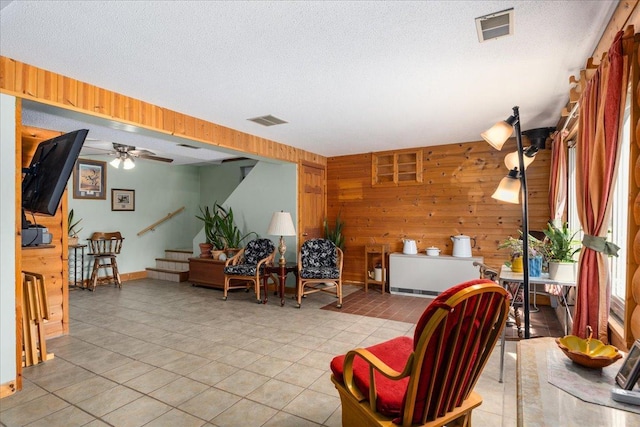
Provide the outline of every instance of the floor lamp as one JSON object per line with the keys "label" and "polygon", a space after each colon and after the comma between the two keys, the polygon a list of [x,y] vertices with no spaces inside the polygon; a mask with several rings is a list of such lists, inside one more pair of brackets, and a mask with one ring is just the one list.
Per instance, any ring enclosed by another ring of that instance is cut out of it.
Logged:
{"label": "floor lamp", "polygon": [[[505,156],[505,163],[510,170],[508,175],[503,179],[492,197],[498,200],[510,203],[519,203],[519,196],[522,195],[522,229],[523,251],[523,295],[525,338],[530,339],[529,276],[529,244],[528,205],[528,194],[525,168],[529,165],[538,149],[529,147],[526,151],[523,149],[521,128],[520,124],[519,107],[514,106],[512,115],[504,121],[499,122],[489,129],[481,134],[484,140],[497,150],[501,150],[504,144],[515,130],[517,152]],[[514,161],[517,153],[517,165]]]}

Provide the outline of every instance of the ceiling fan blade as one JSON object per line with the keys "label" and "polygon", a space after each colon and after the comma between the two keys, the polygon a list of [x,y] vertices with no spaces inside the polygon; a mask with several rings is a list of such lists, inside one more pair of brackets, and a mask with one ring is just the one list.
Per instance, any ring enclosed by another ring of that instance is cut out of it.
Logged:
{"label": "ceiling fan blade", "polygon": [[144,159],[158,161],[162,162],[169,163],[173,162],[173,159],[158,156],[142,154],[135,154],[134,157]]}

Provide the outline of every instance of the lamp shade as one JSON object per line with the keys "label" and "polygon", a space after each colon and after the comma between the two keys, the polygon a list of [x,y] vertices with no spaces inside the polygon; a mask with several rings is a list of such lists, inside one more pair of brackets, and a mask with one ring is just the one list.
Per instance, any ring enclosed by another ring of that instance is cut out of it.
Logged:
{"label": "lamp shade", "polygon": [[497,150],[501,150],[503,145],[513,132],[513,126],[506,121],[501,121],[496,124],[486,131],[481,133],[482,138]]}
{"label": "lamp shade", "polygon": [[515,169],[510,171],[508,175],[502,179],[498,187],[491,197],[497,200],[509,203],[518,204],[520,200],[520,195],[521,183],[518,177],[518,173],[517,169]]}
{"label": "lamp shade", "polygon": [[120,157],[119,156],[115,158],[109,164],[115,168],[119,168],[121,161]]}
{"label": "lamp shade", "polygon": [[266,234],[277,236],[295,236],[296,234],[295,228],[292,219],[290,212],[274,212]]}
{"label": "lamp shade", "polygon": [[130,156],[127,156],[124,160],[123,165],[123,169],[127,170],[131,169],[135,167],[135,163],[134,162]]}
{"label": "lamp shade", "polygon": [[[510,153],[505,156],[504,162],[506,166],[509,170],[520,167],[519,166],[518,152],[517,151]],[[528,156],[525,151],[523,158],[525,171],[528,167],[536,159],[532,156]]]}

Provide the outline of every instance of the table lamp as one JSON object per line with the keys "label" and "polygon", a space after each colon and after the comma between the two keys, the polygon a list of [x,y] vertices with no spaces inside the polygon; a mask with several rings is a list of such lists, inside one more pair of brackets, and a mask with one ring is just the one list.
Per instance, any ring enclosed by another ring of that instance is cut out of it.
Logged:
{"label": "table lamp", "polygon": [[279,264],[282,265],[286,264],[285,254],[286,250],[286,244],[285,246],[284,236],[295,236],[296,234],[290,212],[279,211],[281,212],[274,212],[266,234],[277,236],[280,236],[278,248],[280,255]]}

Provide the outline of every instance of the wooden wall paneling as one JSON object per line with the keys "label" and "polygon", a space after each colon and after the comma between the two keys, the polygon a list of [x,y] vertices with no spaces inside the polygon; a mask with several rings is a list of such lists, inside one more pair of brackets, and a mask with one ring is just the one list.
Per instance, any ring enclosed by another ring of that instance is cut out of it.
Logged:
{"label": "wooden wall paneling", "polygon": [[[52,235],[52,247],[42,248],[22,248],[16,253],[21,259],[21,270],[36,272],[44,275],[51,310],[50,319],[45,327],[46,334],[48,338],[68,333],[68,258],[66,225],[67,199],[65,190],[61,203],[55,216],[39,215],[34,215],[34,219],[27,213],[27,219],[38,224],[45,226]],[[21,147],[20,164],[24,167],[28,166],[39,143],[61,134],[61,132],[24,126],[21,130]],[[21,187],[16,189],[16,205],[21,207]]]}
{"label": "wooden wall paneling", "polygon": [[[512,140],[500,153],[496,151],[483,141],[423,148],[423,184],[408,186],[372,186],[371,171],[372,166],[371,153],[328,158],[327,164],[327,216],[334,219],[339,210],[345,223],[344,232],[346,240],[344,272],[346,281],[364,283],[364,245],[369,244],[389,244],[391,252],[401,252],[403,238],[415,239],[420,250],[432,245],[440,248],[443,254],[452,254],[451,235],[462,233],[477,238],[478,246],[472,250],[474,255],[484,256],[487,264],[497,267],[507,260],[507,252],[497,249],[498,244],[509,235],[516,236],[521,225],[521,206],[502,203],[490,198],[499,182],[508,172],[503,162],[504,155],[516,149]],[[541,150],[527,172],[529,192],[531,230],[543,230],[549,217],[548,198],[548,178],[550,163],[550,150]]]}
{"label": "wooden wall paneling", "polygon": [[[63,76],[6,57],[0,56],[0,91],[24,98],[100,117],[109,120],[115,120],[168,134],[174,134],[182,137],[232,150],[295,163],[305,161],[326,165],[326,158],[322,156],[289,146],[231,129],[164,108],[152,105],[136,99]],[[199,126],[200,121],[205,122],[204,133]]]}

